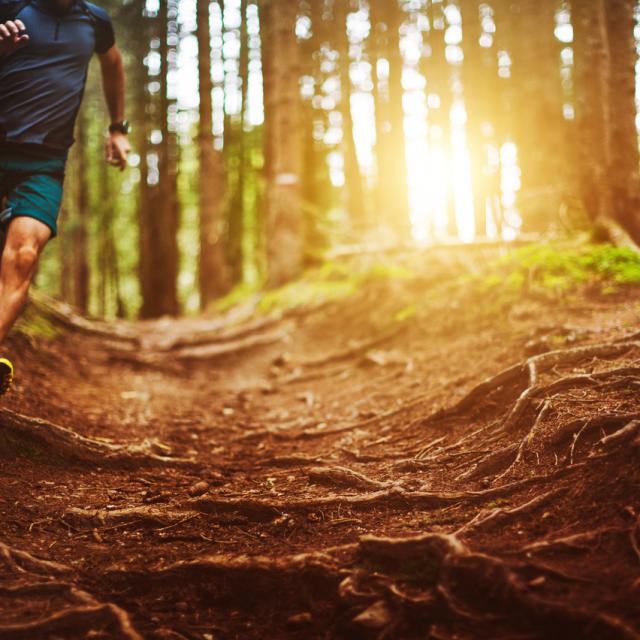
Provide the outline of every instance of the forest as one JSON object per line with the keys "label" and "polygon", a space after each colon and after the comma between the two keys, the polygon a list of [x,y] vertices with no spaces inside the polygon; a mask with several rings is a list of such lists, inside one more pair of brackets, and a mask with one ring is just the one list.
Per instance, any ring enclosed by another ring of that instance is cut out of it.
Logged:
{"label": "forest", "polygon": [[229,0],[217,2],[131,0],[104,4],[114,17],[118,41],[127,59],[129,118],[133,124],[131,170],[121,178],[101,162],[105,113],[98,74],[93,72],[78,124],[62,219],[64,239],[53,247],[40,276],[41,287],[84,311],[103,316],[148,318],[204,309],[233,290],[245,292],[290,281],[338,247],[505,239],[594,227],[607,234],[603,220],[614,220],[638,241],[636,208],[638,194],[635,85],[636,47],[635,2],[622,2],[401,1],[315,0],[288,3]]}
{"label": "forest", "polygon": [[58,237],[47,245],[28,302],[0,352],[0,384],[5,355],[16,365],[13,386],[0,400],[0,640],[640,640],[640,114],[639,109],[640,3],[636,0],[95,0],[111,15],[124,61],[131,150],[124,172],[105,163],[107,116],[99,61],[92,62],[66,171]]}

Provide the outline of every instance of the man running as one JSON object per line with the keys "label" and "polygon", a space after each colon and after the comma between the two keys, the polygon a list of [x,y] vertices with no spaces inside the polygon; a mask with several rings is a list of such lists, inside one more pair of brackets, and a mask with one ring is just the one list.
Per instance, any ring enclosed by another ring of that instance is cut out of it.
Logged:
{"label": "man running", "polygon": [[[26,302],[39,257],[46,243],[57,234],[57,219],[62,197],[62,187],[68,150],[73,143],[74,125],[83,95],[89,62],[94,52],[98,54],[101,66],[104,91],[111,122],[106,150],[107,162],[124,170],[129,152],[128,124],[124,118],[124,69],[121,55],[116,45],[111,21],[106,12],[85,0],[0,0],[0,199],[0,224],[7,235],[0,260],[0,344],[4,341]],[[7,358],[0,358],[0,394],[7,392],[13,380],[13,365]]]}

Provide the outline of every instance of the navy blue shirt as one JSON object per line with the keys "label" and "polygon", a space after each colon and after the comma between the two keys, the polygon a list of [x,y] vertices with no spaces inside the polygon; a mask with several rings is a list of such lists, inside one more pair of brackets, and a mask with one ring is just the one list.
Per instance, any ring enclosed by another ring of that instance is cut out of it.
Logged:
{"label": "navy blue shirt", "polygon": [[26,4],[15,0],[0,0],[0,22],[18,18],[24,23],[30,39],[27,43],[11,54],[0,59],[0,142],[64,152],[73,144],[74,123],[82,100],[89,62],[94,52],[103,53],[109,50],[115,42],[112,24],[107,13],[91,3],[78,0],[64,13],[55,12],[55,3],[50,0],[32,0]]}

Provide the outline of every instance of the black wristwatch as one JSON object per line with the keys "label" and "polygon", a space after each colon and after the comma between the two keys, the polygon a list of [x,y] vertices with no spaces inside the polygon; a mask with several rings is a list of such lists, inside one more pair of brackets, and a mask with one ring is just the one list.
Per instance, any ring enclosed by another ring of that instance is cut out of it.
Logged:
{"label": "black wristwatch", "polygon": [[109,129],[109,133],[115,133],[117,132],[126,135],[130,132],[130,123],[126,120],[122,120],[122,121],[110,124]]}

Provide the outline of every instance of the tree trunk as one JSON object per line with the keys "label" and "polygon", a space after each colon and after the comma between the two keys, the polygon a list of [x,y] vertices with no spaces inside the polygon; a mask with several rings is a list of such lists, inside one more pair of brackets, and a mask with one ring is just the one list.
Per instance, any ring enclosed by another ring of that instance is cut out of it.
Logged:
{"label": "tree trunk", "polygon": [[485,170],[487,165],[487,145],[490,141],[485,133],[488,120],[496,114],[491,114],[490,95],[492,80],[498,76],[497,59],[493,50],[489,53],[479,44],[483,32],[478,0],[462,0],[464,62],[463,63],[463,85],[465,105],[467,115],[466,132],[470,157],[475,227],[476,236],[487,236],[487,201],[491,194]]}
{"label": "tree trunk", "polygon": [[377,205],[381,211],[381,220],[393,231],[399,240],[408,240],[410,236],[410,222],[404,125],[403,91],[402,83],[403,61],[400,49],[400,28],[404,15],[398,4],[398,0],[371,0],[370,7],[375,56],[374,65],[381,59],[388,61],[389,75],[384,88],[376,71],[375,80],[377,85],[375,89],[377,130],[376,152],[378,168],[378,200]]}
{"label": "tree trunk", "polygon": [[439,147],[442,151],[444,160],[445,182],[444,186],[445,196],[444,201],[448,235],[455,236],[458,232],[457,228],[455,202],[453,189],[451,125],[450,116],[453,101],[452,88],[451,67],[446,58],[445,30],[446,26],[444,13],[442,5],[435,7],[432,3],[429,8],[429,20],[430,24],[429,39],[431,54],[428,58],[423,58],[422,65],[423,73],[427,81],[428,94],[436,94],[439,99],[439,105],[429,109],[428,115],[429,121],[429,148]]}
{"label": "tree trunk", "polygon": [[[157,127],[162,134],[159,144],[149,145],[146,138],[147,151],[141,170],[147,184],[142,190],[139,216],[141,252],[140,271],[143,302],[139,315],[143,318],[152,318],[164,315],[175,315],[180,311],[177,296],[178,253],[177,241],[178,223],[177,172],[177,142],[175,132],[176,103],[168,98],[168,72],[174,68],[178,34],[176,0],[168,0],[159,4],[159,13],[156,22],[160,45],[159,50],[161,62],[159,78],[160,90],[157,102],[148,101],[145,120],[152,120],[149,129]],[[156,166],[149,166],[152,160]]]}
{"label": "tree trunk", "polygon": [[354,135],[354,126],[351,108],[351,101],[352,89],[350,75],[349,41],[347,29],[347,17],[350,0],[334,0],[334,19],[336,26],[337,49],[339,57],[340,87],[340,111],[342,119],[342,150],[344,159],[345,191],[346,206],[353,230],[362,230],[366,225],[367,215],[365,205],[362,175],[357,155],[357,150]]}
{"label": "tree trunk", "polygon": [[88,181],[85,152],[87,141],[87,132],[86,111],[83,110],[79,115],[77,127],[77,141],[78,153],[76,205],[77,209],[73,236],[74,254],[73,267],[73,304],[84,314],[88,313],[89,301],[89,280],[90,276],[89,267],[88,232],[89,200]]}
{"label": "tree trunk", "polygon": [[295,30],[297,14],[297,3],[277,0],[261,0],[261,26],[264,32],[264,42],[269,43],[263,54],[265,62],[263,67],[266,128],[265,162],[269,165],[265,195],[268,273],[269,286],[278,286],[300,275],[303,261],[303,231],[299,181],[301,172],[302,149],[300,136],[299,59]]}
{"label": "tree trunk", "polygon": [[228,229],[227,252],[231,274],[232,283],[240,283],[243,279],[244,254],[243,247],[243,242],[246,229],[245,218],[246,214],[245,204],[246,175],[249,170],[247,158],[246,131],[245,133],[247,109],[249,73],[249,47],[247,27],[247,0],[241,0],[240,5],[241,20],[240,35],[239,76],[241,84],[241,111],[236,136],[236,144],[233,148],[237,158],[237,177],[233,194],[233,198],[228,217]]}
{"label": "tree trunk", "polygon": [[555,37],[555,13],[559,3],[555,0],[521,0],[510,5],[515,36],[512,51],[512,78],[515,100],[515,138],[522,175],[522,184],[519,196],[519,205],[523,219],[522,229],[540,231],[549,227],[553,206],[565,184],[564,173],[568,164],[564,156],[567,128],[562,109],[563,100],[560,70],[560,43]]}
{"label": "tree trunk", "polygon": [[223,243],[224,227],[222,206],[223,190],[223,179],[220,153],[214,149],[212,93],[211,60],[210,0],[197,0],[197,23],[199,90],[200,96],[198,138],[199,166],[199,244],[198,277],[201,309],[206,309],[209,304],[229,291],[229,284]]}
{"label": "tree trunk", "polygon": [[611,122],[609,87],[610,54],[605,21],[605,0],[573,0],[572,13],[574,32],[575,106],[577,126],[579,182],[581,196],[586,212],[594,224],[602,217],[611,217],[613,213],[608,168],[611,163],[610,155],[611,145],[609,126]]}
{"label": "tree trunk", "polygon": [[636,22],[634,13],[637,7],[637,0],[608,0],[606,4],[606,20],[611,66],[609,78],[610,115],[610,139],[611,149],[608,176],[610,180],[613,212],[614,217],[629,234],[636,243],[640,245],[640,156],[638,148],[638,133],[636,125],[637,108],[636,101],[636,64],[638,58],[634,33]]}

